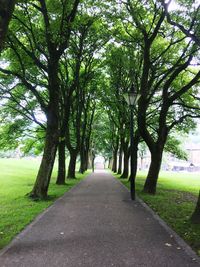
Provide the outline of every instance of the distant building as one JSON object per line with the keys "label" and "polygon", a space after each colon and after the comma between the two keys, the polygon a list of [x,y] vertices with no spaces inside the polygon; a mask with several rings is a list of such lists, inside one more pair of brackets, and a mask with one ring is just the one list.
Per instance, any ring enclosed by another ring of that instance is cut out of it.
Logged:
{"label": "distant building", "polygon": [[[189,143],[183,148],[187,151],[188,155],[188,160],[180,160],[175,157],[172,154],[164,152],[163,156],[161,170],[178,171],[179,171],[200,172],[200,144],[190,143]],[[141,170],[146,170],[148,169],[150,165],[151,157],[150,152],[147,150],[143,157],[138,159],[138,168]]]}
{"label": "distant building", "polygon": [[188,161],[195,166],[200,166],[200,144],[196,144],[192,143],[191,144],[187,144],[185,147],[186,151],[187,149],[188,155]]}

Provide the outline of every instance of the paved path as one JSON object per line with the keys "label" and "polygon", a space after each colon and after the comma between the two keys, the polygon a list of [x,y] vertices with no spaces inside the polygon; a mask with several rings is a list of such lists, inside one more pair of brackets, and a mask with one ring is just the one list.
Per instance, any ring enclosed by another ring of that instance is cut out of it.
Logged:
{"label": "paved path", "polygon": [[0,266],[3,267],[69,267],[76,267],[80,266],[89,267],[124,267],[128,266],[140,267],[144,266],[153,267],[196,267],[200,265],[189,256],[185,252],[162,226],[158,222],[138,201],[134,203],[130,201],[128,191],[116,180],[109,173],[97,173],[91,175],[74,188],[45,212],[33,223],[22,232],[0,256]]}

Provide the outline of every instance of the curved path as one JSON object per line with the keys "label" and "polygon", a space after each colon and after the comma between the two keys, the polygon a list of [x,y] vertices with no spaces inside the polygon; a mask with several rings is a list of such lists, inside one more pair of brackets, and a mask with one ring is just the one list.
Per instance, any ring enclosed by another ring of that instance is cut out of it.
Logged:
{"label": "curved path", "polygon": [[196,267],[200,265],[197,261],[185,252],[185,251],[149,211],[139,201],[131,202],[129,198],[129,193],[123,185],[110,174],[105,172],[91,174],[77,186],[67,193],[52,206],[40,216],[30,225],[5,249],[0,253],[0,267],[65,267],[76,267],[80,266],[89,267],[124,267],[128,266],[140,267],[144,266],[153,267]]}

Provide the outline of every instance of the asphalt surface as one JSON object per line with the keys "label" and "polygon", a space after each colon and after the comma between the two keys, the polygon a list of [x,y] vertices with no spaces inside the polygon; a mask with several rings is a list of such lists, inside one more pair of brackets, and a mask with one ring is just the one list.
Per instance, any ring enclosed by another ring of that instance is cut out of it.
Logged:
{"label": "asphalt surface", "polygon": [[122,267],[129,266],[140,267],[144,266],[153,267],[196,267],[200,265],[194,258],[193,255],[188,255],[184,249],[176,240],[142,204],[138,201],[132,202],[129,197],[129,193],[125,187],[110,174],[101,172],[92,174],[88,177],[77,186],[67,193],[23,231],[10,245],[0,253],[0,267],[65,267],[76,267],[80,266],[89,267]]}

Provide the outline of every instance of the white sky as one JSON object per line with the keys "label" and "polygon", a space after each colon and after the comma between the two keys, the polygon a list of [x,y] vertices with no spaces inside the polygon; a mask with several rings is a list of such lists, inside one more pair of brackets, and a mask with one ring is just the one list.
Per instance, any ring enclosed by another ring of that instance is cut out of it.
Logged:
{"label": "white sky", "polygon": [[[175,0],[172,0],[172,1],[169,6],[169,11],[178,10],[179,9],[180,11],[182,7],[180,5],[179,6]],[[200,5],[200,0],[196,0],[195,2],[194,0],[194,4],[197,6]],[[168,2],[167,0],[166,2]]]}

